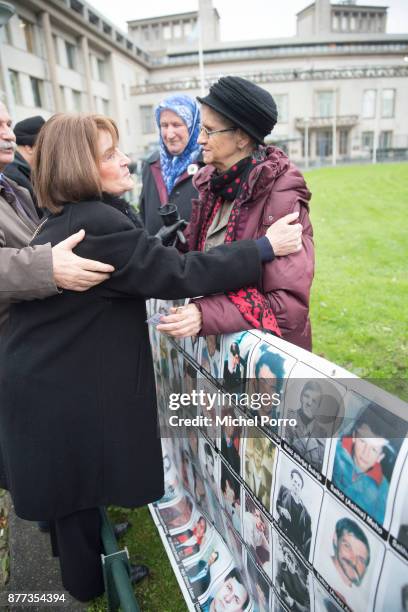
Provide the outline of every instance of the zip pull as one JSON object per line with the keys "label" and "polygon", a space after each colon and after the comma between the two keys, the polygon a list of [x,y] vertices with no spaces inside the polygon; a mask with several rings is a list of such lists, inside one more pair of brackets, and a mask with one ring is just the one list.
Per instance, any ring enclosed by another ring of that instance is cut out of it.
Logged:
{"label": "zip pull", "polygon": [[47,221],[49,217],[46,217],[46,218],[42,220],[36,229],[31,239],[29,244],[31,244],[34,239],[39,235]]}

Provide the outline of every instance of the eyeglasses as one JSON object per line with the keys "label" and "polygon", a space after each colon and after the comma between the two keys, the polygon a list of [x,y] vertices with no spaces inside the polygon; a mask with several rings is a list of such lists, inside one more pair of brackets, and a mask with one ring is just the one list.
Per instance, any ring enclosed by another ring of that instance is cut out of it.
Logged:
{"label": "eyeglasses", "polygon": [[203,131],[208,138],[213,135],[219,133],[234,131],[238,128],[232,127],[214,130],[209,130],[205,127],[204,126],[200,126],[200,133]]}

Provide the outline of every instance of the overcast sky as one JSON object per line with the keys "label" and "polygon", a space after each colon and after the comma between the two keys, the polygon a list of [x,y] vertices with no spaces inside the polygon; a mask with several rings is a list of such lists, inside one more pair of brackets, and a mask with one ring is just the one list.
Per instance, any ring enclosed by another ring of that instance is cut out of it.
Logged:
{"label": "overcast sky", "polygon": [[[233,0],[212,0],[220,15],[221,21],[221,40],[236,40],[285,37],[294,35],[296,31],[296,13],[311,3],[311,0],[253,0],[249,2]],[[124,0],[88,0],[94,7],[117,26],[126,31],[127,29],[126,20],[150,17],[181,12],[197,10],[198,0],[151,0],[147,2]],[[408,0],[372,0],[368,2],[360,2],[356,4],[365,4],[381,6],[388,6],[388,33],[408,33]]]}

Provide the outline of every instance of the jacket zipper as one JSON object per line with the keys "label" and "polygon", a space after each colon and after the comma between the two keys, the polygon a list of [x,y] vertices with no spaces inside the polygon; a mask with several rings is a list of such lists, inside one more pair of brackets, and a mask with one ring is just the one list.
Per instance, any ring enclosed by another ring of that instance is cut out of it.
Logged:
{"label": "jacket zipper", "polygon": [[42,220],[36,229],[31,239],[29,244],[31,245],[31,244],[35,238],[39,235],[47,221],[49,217],[46,217],[46,218]]}

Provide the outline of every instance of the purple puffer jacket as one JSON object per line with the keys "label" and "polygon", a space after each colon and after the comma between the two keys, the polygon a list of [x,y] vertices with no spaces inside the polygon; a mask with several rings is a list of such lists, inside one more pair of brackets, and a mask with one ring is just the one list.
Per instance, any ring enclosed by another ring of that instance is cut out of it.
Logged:
{"label": "purple puffer jacket", "polygon": [[[275,315],[284,339],[306,349],[311,350],[311,329],[309,317],[309,300],[314,271],[314,253],[312,228],[309,217],[309,202],[311,195],[300,172],[280,149],[270,146],[265,149],[266,156],[264,161],[254,167],[248,178],[248,190],[240,195],[242,202],[236,235],[237,240],[258,238],[265,234],[269,226],[278,219],[294,211],[299,211],[299,221],[303,226],[303,247],[300,252],[287,256],[277,258],[263,267],[263,275],[258,288],[268,299]],[[195,300],[201,307],[203,318],[202,335],[229,333],[249,329],[249,325],[233,303],[224,295],[220,294]],[[215,169],[210,164],[197,172],[193,181],[200,198],[192,201],[192,213],[190,223],[185,232],[190,250],[197,250],[199,230],[203,221],[202,216],[203,206],[208,198],[215,199],[210,190],[210,178]]]}

